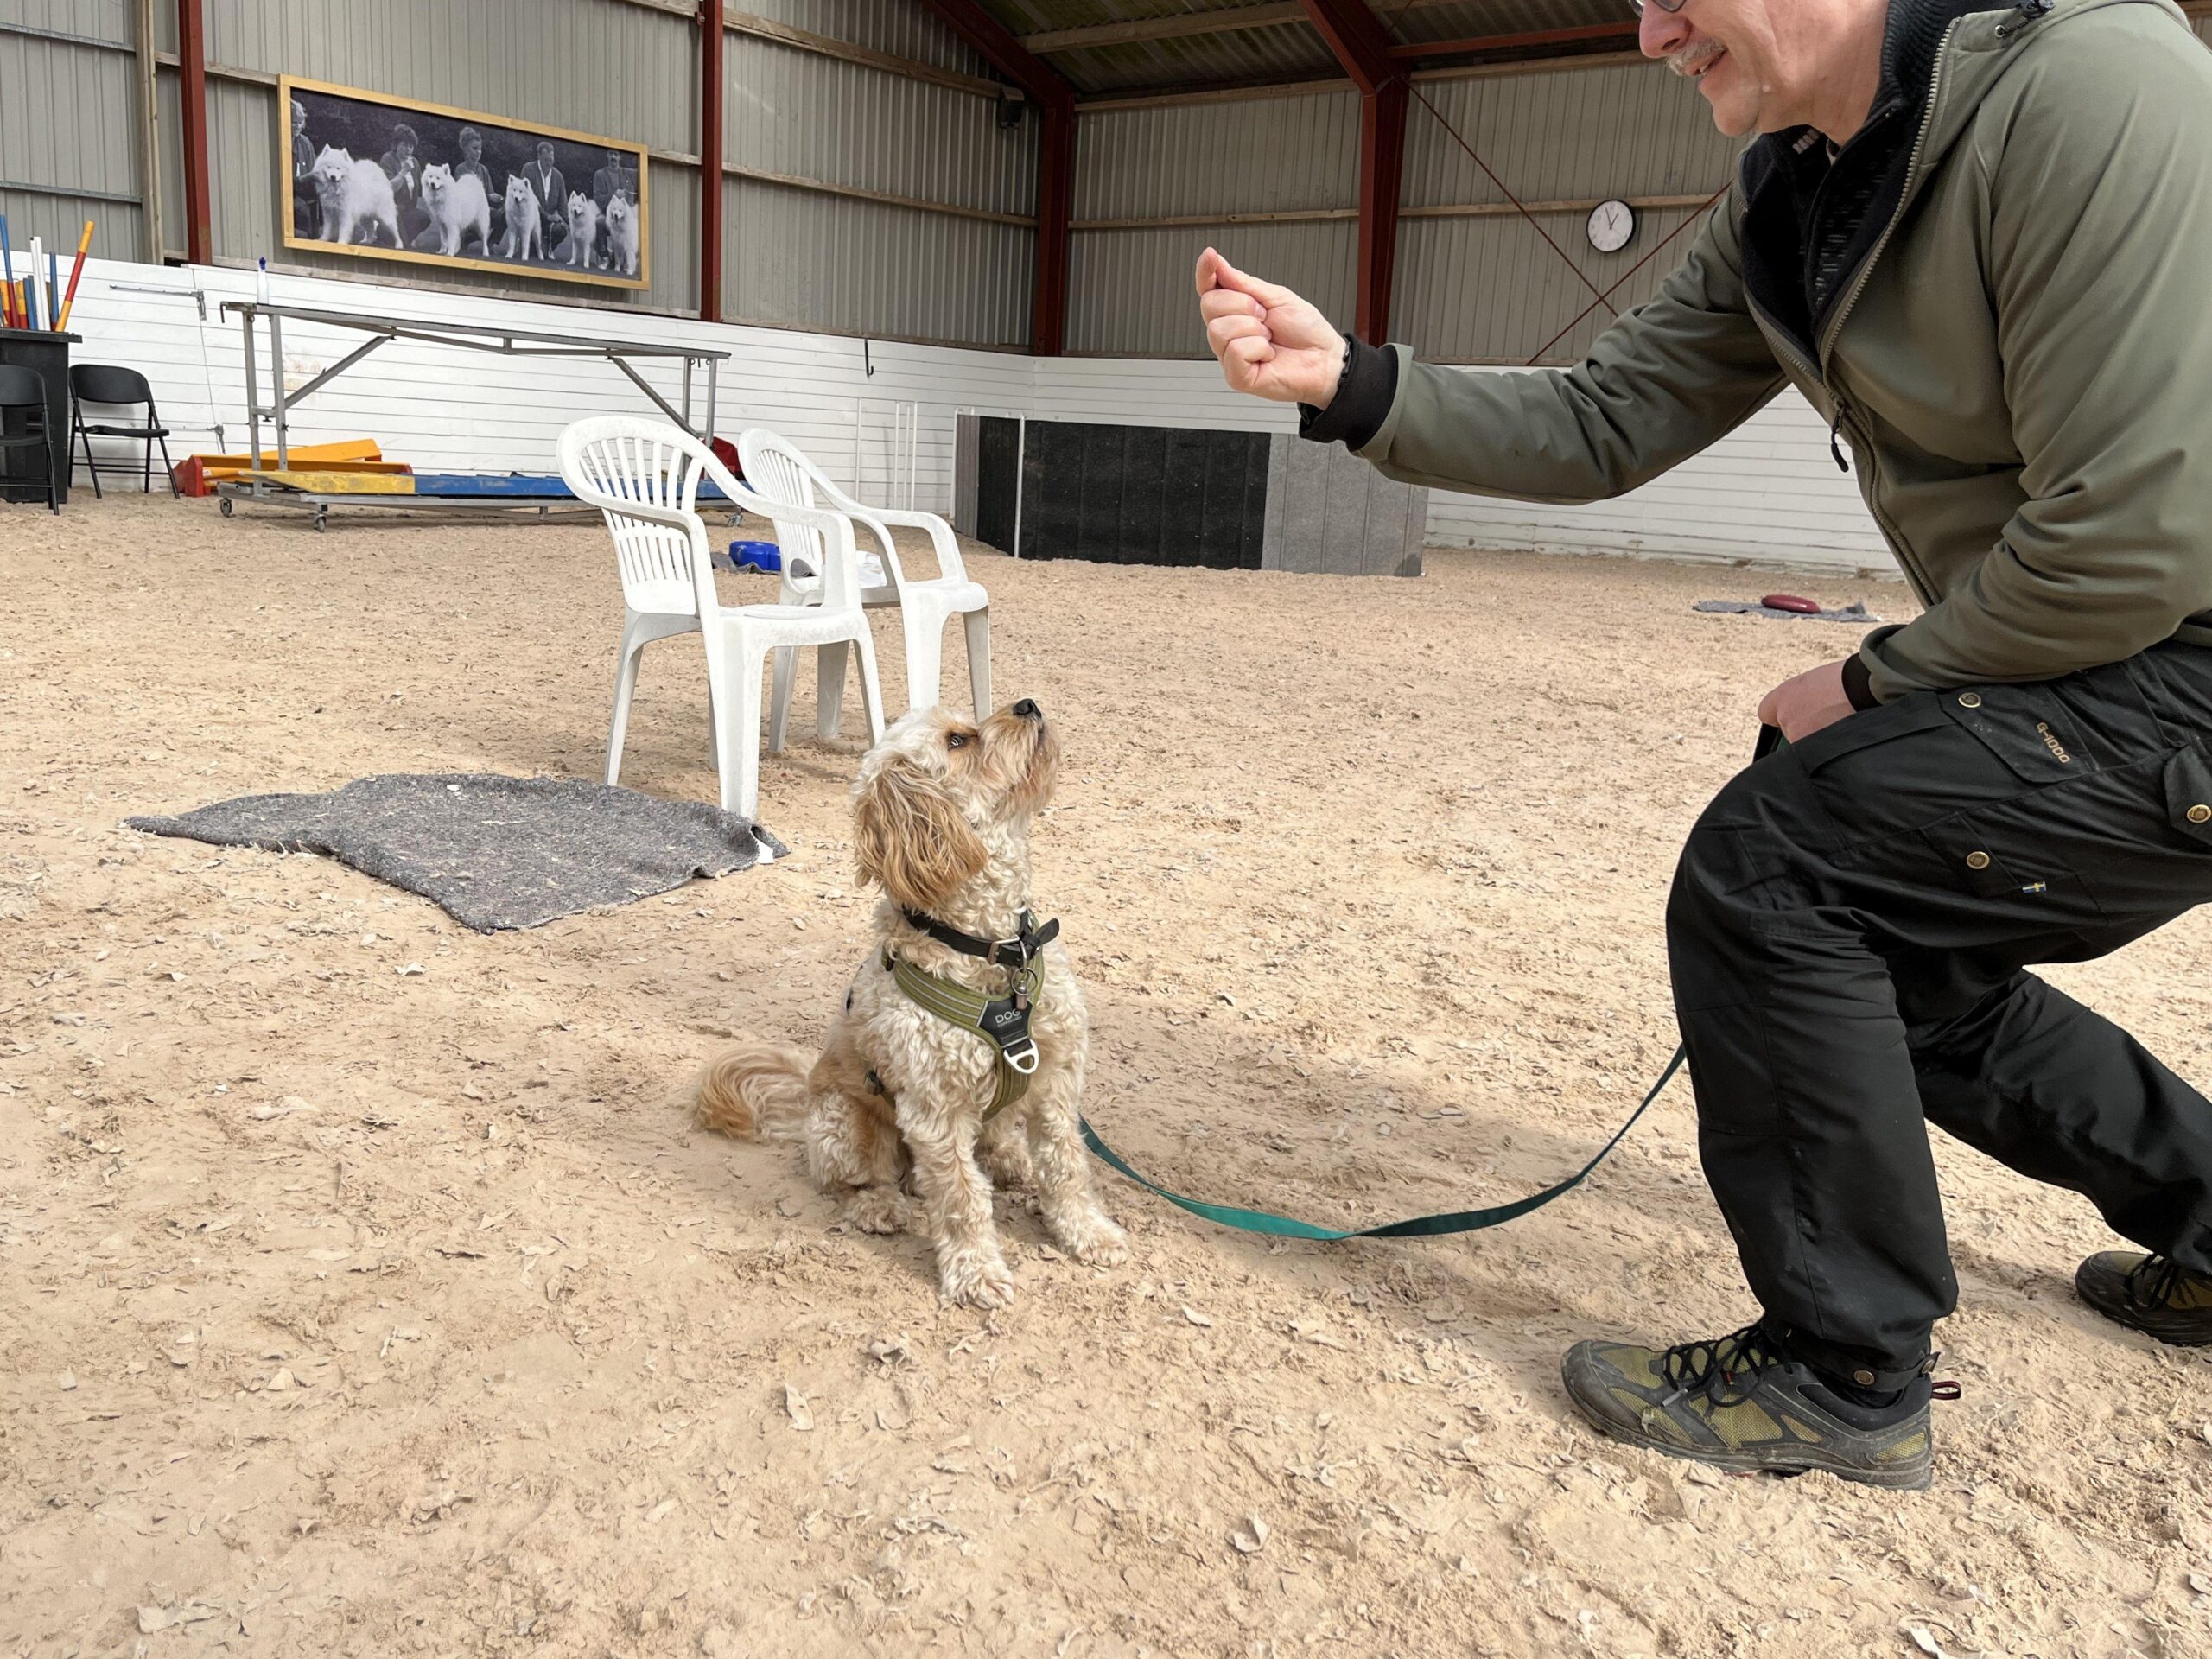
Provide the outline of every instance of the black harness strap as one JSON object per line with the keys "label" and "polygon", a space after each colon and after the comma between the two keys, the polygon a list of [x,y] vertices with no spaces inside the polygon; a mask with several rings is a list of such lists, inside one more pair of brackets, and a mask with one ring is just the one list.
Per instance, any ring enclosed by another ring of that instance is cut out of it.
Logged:
{"label": "black harness strap", "polygon": [[1039,925],[1032,913],[1025,909],[1018,918],[1016,937],[1000,940],[988,940],[961,931],[922,912],[902,907],[902,915],[909,925],[950,949],[1003,967],[1026,967],[1059,932],[1059,921],[1053,919]]}

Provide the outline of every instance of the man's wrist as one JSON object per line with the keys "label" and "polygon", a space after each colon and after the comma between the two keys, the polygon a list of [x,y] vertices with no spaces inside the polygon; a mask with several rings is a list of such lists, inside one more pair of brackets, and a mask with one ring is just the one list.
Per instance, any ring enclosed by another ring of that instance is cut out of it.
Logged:
{"label": "man's wrist", "polygon": [[1397,353],[1388,346],[1379,348],[1346,334],[1344,356],[1336,387],[1325,405],[1300,404],[1300,436],[1319,442],[1342,441],[1356,451],[1369,442],[1388,417],[1397,391]]}
{"label": "man's wrist", "polygon": [[1338,371],[1329,392],[1312,406],[1324,413],[1342,392],[1353,365],[1355,354],[1352,338],[1340,331],[1338,336]]}

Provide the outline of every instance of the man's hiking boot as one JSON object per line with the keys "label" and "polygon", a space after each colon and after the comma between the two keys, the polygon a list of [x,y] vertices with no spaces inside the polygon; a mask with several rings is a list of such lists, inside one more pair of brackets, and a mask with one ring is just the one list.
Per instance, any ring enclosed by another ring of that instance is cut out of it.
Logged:
{"label": "man's hiking boot", "polygon": [[2107,1318],[2171,1345],[2212,1344],[2212,1277],[2187,1271],[2167,1256],[2110,1250],[2089,1256],[2079,1268],[2075,1283],[2082,1300]]}
{"label": "man's hiking boot", "polygon": [[1786,1357],[1756,1325],[1725,1337],[1658,1350],[1595,1340],[1577,1344],[1562,1360],[1562,1382],[1577,1408],[1600,1432],[1615,1440],[1726,1470],[1794,1474],[1819,1469],[1852,1481],[1890,1488],[1922,1489],[1931,1483],[1930,1382],[1918,1376],[1889,1403],[1872,1407],[1845,1397],[1808,1367]]}

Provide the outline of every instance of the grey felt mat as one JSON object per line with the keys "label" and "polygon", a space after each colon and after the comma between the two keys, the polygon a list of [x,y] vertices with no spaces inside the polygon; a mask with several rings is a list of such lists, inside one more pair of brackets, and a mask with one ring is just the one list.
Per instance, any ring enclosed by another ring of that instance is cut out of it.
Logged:
{"label": "grey felt mat", "polygon": [[429,898],[464,925],[482,931],[531,927],[592,908],[663,893],[690,880],[741,870],[789,849],[764,829],[706,803],[661,800],[622,788],[573,779],[480,774],[388,774],[357,780],[332,793],[252,795],[213,804],[177,817],[134,817],[124,821],[132,829],[221,845],[324,854],[387,883]]}
{"label": "grey felt mat", "polygon": [[1694,602],[1694,610],[1701,613],[1738,613],[1751,614],[1780,620],[1824,620],[1868,625],[1878,624],[1883,620],[1869,612],[1862,601],[1840,609],[1826,609],[1808,613],[1767,606],[1756,602],[1712,600]]}

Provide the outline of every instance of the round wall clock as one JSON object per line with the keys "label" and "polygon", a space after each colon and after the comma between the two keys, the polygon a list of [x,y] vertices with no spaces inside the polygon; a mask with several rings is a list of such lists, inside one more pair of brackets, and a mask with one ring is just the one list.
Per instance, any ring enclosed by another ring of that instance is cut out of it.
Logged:
{"label": "round wall clock", "polygon": [[1601,202],[1592,211],[1587,224],[1588,238],[1593,249],[1605,253],[1615,252],[1624,247],[1634,236],[1637,219],[1632,209],[1625,201],[1616,199]]}

